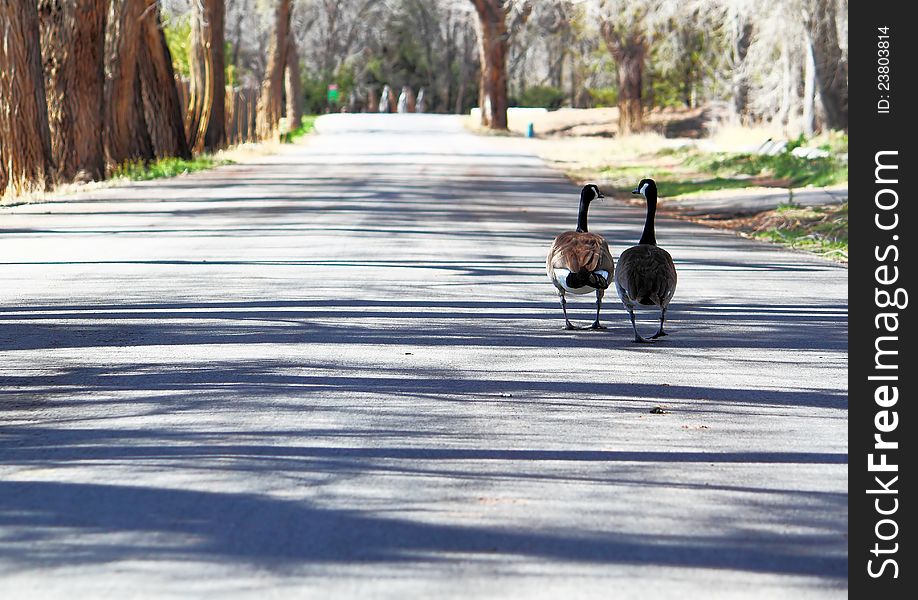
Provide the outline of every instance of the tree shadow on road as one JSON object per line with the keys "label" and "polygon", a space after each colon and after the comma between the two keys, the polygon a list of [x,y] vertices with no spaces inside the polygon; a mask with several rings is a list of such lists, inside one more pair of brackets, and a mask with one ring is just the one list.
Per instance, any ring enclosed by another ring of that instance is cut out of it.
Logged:
{"label": "tree shadow on road", "polygon": [[[309,300],[151,303],[147,304],[25,306],[0,310],[0,346],[10,350],[131,345],[290,344],[367,344],[378,345],[527,347],[531,348],[578,347],[627,352],[642,352],[697,348],[751,348],[784,350],[791,352],[807,350],[844,351],[847,347],[847,305],[834,304],[742,304],[738,303],[674,304],[670,311],[671,336],[655,345],[633,345],[626,316],[614,298],[607,301],[603,319],[612,329],[602,332],[563,332],[559,306],[552,302],[508,301],[392,300]],[[488,265],[446,264],[439,266],[459,277],[503,276]],[[546,285],[540,277],[521,269],[515,285]]]}
{"label": "tree shadow on road", "polygon": [[[214,492],[139,486],[69,482],[0,482],[0,526],[5,533],[0,559],[9,570],[133,561],[184,561],[234,563],[283,572],[309,569],[312,565],[333,563],[362,564],[385,563],[440,564],[459,554],[466,560],[485,565],[497,555],[530,557],[562,564],[572,563],[741,570],[756,573],[818,576],[843,586],[848,563],[836,540],[846,498],[837,494],[810,494],[807,499],[769,495],[757,512],[773,517],[792,511],[805,528],[794,533],[754,532],[755,522],[726,526],[706,535],[668,534],[642,535],[630,532],[627,523],[613,520],[594,530],[552,529],[505,524],[438,522],[436,515],[423,518],[377,514],[372,510],[331,508],[310,501],[276,498],[267,494]],[[230,445],[218,449],[221,456],[261,461],[260,469],[278,467],[268,459],[281,460],[289,450],[299,458],[310,453],[279,447],[267,454],[245,456],[248,450]],[[300,468],[348,473],[341,460],[355,460],[330,448],[323,454],[336,460],[326,465],[300,464]],[[184,461],[207,461],[213,448],[171,448]],[[507,469],[528,456],[504,456]],[[352,463],[352,470],[373,469],[372,464]],[[436,458],[450,460],[448,451]]]}

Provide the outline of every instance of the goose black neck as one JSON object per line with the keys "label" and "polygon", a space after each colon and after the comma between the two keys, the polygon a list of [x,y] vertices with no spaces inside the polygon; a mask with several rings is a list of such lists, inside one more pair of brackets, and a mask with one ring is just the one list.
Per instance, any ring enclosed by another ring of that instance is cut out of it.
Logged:
{"label": "goose black neck", "polygon": [[588,212],[591,201],[582,197],[580,201],[580,205],[578,214],[577,231],[580,232],[588,232]]}
{"label": "goose black neck", "polygon": [[656,245],[655,234],[655,228],[654,224],[657,201],[655,192],[651,192],[646,195],[647,205],[647,211],[643,234],[638,244],[643,244]]}

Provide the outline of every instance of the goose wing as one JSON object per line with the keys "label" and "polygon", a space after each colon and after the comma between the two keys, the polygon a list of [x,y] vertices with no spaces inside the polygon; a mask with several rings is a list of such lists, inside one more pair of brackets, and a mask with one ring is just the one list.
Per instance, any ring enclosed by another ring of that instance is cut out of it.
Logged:
{"label": "goose wing", "polygon": [[556,268],[568,269],[572,272],[578,272],[583,268],[589,271],[605,270],[612,274],[614,267],[614,261],[608,244],[605,239],[596,234],[584,232],[569,231],[557,236],[549,251],[547,258],[547,266],[550,271]]}
{"label": "goose wing", "polygon": [[677,281],[676,269],[671,256],[666,250],[652,245],[639,245],[625,250],[619,258],[617,271],[615,275],[616,282],[624,289],[632,300],[640,304],[666,306],[673,297]]}

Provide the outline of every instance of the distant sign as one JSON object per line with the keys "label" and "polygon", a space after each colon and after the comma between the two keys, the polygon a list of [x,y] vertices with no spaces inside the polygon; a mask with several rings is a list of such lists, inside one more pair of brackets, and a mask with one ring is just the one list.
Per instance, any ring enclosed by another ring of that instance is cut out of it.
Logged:
{"label": "distant sign", "polygon": [[339,97],[339,92],[337,84],[328,84],[327,98],[329,103],[337,104]]}

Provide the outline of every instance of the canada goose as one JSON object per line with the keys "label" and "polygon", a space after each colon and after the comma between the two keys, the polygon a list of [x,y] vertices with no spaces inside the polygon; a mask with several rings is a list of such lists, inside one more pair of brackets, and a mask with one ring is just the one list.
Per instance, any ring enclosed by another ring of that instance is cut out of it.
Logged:
{"label": "canada goose", "polygon": [[654,222],[657,200],[657,189],[653,179],[643,179],[632,193],[642,195],[648,204],[644,229],[638,245],[629,248],[621,253],[614,279],[617,292],[629,314],[635,337],[634,342],[645,342],[649,341],[638,334],[635,322],[634,309],[637,304],[660,307],[660,328],[650,339],[654,339],[667,335],[664,331],[664,325],[667,308],[674,294],[677,281],[677,274],[671,255],[665,250],[656,245]]}
{"label": "canada goose", "polygon": [[588,212],[591,201],[604,198],[597,185],[587,184],[581,191],[577,227],[576,231],[567,231],[557,236],[549,249],[546,262],[548,276],[557,289],[565,319],[566,329],[577,329],[571,323],[567,315],[565,293],[584,294],[596,291],[596,317],[590,328],[604,329],[599,320],[602,298],[610,283],[614,268],[614,262],[607,241],[599,235],[588,232]]}

